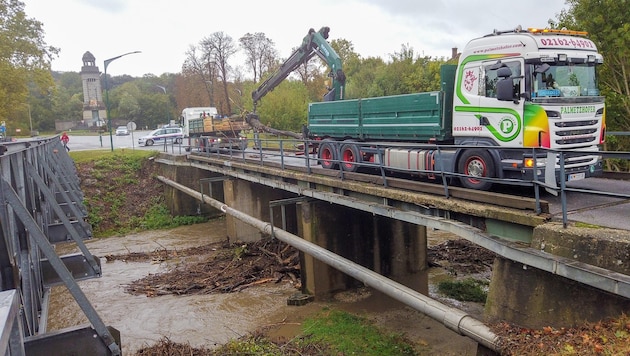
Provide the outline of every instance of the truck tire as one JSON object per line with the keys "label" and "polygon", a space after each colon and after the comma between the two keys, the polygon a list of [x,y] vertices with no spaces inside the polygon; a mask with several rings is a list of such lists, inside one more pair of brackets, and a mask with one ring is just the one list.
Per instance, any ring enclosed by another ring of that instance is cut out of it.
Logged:
{"label": "truck tire", "polygon": [[344,171],[353,172],[358,171],[359,165],[362,161],[360,151],[356,143],[349,142],[342,145],[340,150],[341,156],[341,166]]}
{"label": "truck tire", "polygon": [[319,162],[322,167],[326,169],[333,169],[337,167],[338,153],[335,146],[334,142],[331,140],[324,140],[319,144],[318,156]]}
{"label": "truck tire", "polygon": [[461,177],[460,180],[461,184],[466,188],[481,190],[489,190],[493,183],[491,182],[473,178],[476,177],[480,177],[495,178],[495,169],[493,160],[489,153],[484,150],[465,150],[458,161],[458,173],[467,175],[473,177]]}

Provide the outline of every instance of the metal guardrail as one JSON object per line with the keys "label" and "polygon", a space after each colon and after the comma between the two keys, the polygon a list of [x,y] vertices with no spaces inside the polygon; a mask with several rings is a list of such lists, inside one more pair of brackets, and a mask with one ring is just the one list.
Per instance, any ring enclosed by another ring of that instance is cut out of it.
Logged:
{"label": "metal guardrail", "polygon": [[[566,168],[567,157],[576,153],[587,155],[600,156],[604,159],[618,159],[630,162],[630,152],[568,150],[553,150],[541,148],[528,149],[533,157],[549,157],[548,161],[552,165],[553,177],[546,177],[542,174],[538,175],[536,169],[531,180],[488,178],[477,178],[481,180],[504,185],[524,187],[532,187],[536,201],[537,213],[541,213],[540,204],[541,188],[561,198],[563,224],[566,228],[568,222],[568,211],[566,197],[566,192],[574,192],[630,199],[630,193],[618,193],[602,190],[587,190],[568,187],[566,183],[568,174]],[[311,167],[318,164],[320,159],[312,153],[311,146],[321,144],[322,141],[287,139],[277,138],[256,139],[254,150],[258,153],[260,165],[264,165],[266,160],[272,160],[279,161],[282,170],[290,166],[288,159],[290,152],[292,160],[299,159],[303,161],[301,165],[306,167],[307,173],[311,174]],[[458,179],[467,176],[459,173],[425,169],[413,170],[385,167],[383,163],[360,162],[355,164],[358,168],[369,169],[380,175],[384,186],[388,186],[388,173],[392,171],[409,174],[421,174],[434,177],[435,181],[443,186],[444,197],[448,198],[450,194],[449,190]],[[422,144],[388,143],[387,147],[395,146],[402,149],[416,150],[421,149],[438,151],[456,148],[469,149],[492,149],[497,147],[491,146],[446,146]],[[189,147],[193,151],[202,152],[207,155],[227,155],[237,158],[245,159],[247,152],[243,150],[233,148],[213,149],[194,147]],[[368,147],[372,150],[384,150],[386,146],[382,143],[358,142],[352,142],[359,147]],[[345,179],[346,172],[343,167],[343,161],[339,158],[330,160],[339,172],[341,179]],[[555,165],[559,165],[559,185],[556,180]],[[522,152],[524,149],[510,148],[504,149]]]}
{"label": "metal guardrail", "polygon": [[[0,145],[0,235],[0,296],[6,296],[1,315],[6,316],[0,339],[0,352],[13,355],[36,355],[56,350],[76,354],[109,355],[121,355],[118,332],[105,325],[77,284],[78,279],[101,277],[100,261],[89,252],[83,241],[92,237],[91,228],[85,219],[87,215],[74,163],[62,145],[58,137],[44,139],[10,143]],[[51,285],[64,284],[90,322],[90,326],[61,332],[46,333],[48,303]],[[73,241],[81,252],[77,254],[58,256],[52,244]],[[9,335],[9,342],[4,342],[5,335]]]}

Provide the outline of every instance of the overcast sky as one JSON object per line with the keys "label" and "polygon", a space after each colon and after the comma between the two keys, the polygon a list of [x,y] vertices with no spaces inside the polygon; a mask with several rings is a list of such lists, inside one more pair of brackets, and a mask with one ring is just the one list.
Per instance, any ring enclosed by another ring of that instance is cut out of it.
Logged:
{"label": "overcast sky", "polygon": [[136,50],[143,53],[130,55],[110,63],[107,74],[138,76],[180,72],[188,48],[213,33],[221,31],[232,37],[235,42],[246,33],[262,32],[274,42],[281,56],[285,58],[297,47],[310,28],[317,30],[324,26],[331,27],[329,40],[344,39],[353,43],[355,51],[363,57],[378,56],[386,60],[393,52],[399,52],[403,44],[413,48],[416,54],[434,57],[450,57],[452,47],[462,49],[470,39],[491,33],[493,29],[506,30],[521,25],[525,27],[546,27],[549,19],[555,20],[562,9],[567,7],[564,0],[540,0],[518,1],[488,0],[313,0],[309,1],[283,0],[216,0],[212,1],[186,0],[23,0],[27,16],[43,23],[46,43],[61,50],[58,58],[53,61],[52,70],[80,72],[84,53],[89,50],[96,58],[96,64],[103,72],[103,60]]}

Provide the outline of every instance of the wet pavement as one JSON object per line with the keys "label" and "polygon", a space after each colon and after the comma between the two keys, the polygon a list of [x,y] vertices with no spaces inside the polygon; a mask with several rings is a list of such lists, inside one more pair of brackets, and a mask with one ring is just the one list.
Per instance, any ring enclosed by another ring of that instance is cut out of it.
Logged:
{"label": "wet pavement", "polygon": [[[125,292],[125,285],[150,274],[165,272],[185,261],[176,259],[165,262],[106,262],[104,255],[134,252],[149,252],[160,249],[182,249],[226,240],[225,221],[220,219],[208,223],[182,227],[171,230],[155,231],[87,241],[87,245],[92,254],[101,258],[103,277],[79,282],[80,287],[105,323],[120,330],[123,354],[131,355],[144,346],[150,346],[165,336],[172,342],[189,344],[194,347],[210,348],[247,334],[263,326],[272,328],[271,335],[276,337],[291,338],[299,333],[301,320],[330,306],[366,316],[388,330],[405,334],[427,350],[426,355],[476,355],[476,343],[447,329],[443,325],[416,311],[366,288],[358,291],[339,293],[332,301],[318,301],[302,306],[287,306],[287,298],[299,291],[288,283],[260,285],[237,293],[181,296],[166,295],[157,297],[135,296]],[[55,287],[52,294],[48,327],[48,332],[68,327],[87,324],[88,320],[64,287]],[[72,252],[75,248],[70,244],[56,248],[60,255]]]}

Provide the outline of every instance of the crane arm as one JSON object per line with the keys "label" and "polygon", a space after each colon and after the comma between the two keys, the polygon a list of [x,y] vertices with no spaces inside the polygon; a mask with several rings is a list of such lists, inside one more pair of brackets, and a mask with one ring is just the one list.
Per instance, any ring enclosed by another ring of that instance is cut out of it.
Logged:
{"label": "crane arm", "polygon": [[332,77],[332,86],[324,98],[326,101],[343,99],[344,93],[345,79],[346,79],[341,67],[341,59],[327,41],[329,31],[329,27],[322,27],[317,33],[314,29],[310,29],[308,33],[304,38],[301,45],[278,69],[274,74],[263,82],[257,89],[252,92],[252,97],[254,105],[254,112],[258,102],[263,97],[274,89],[278,85],[293,71],[316,55],[326,62],[330,68],[329,78]]}

